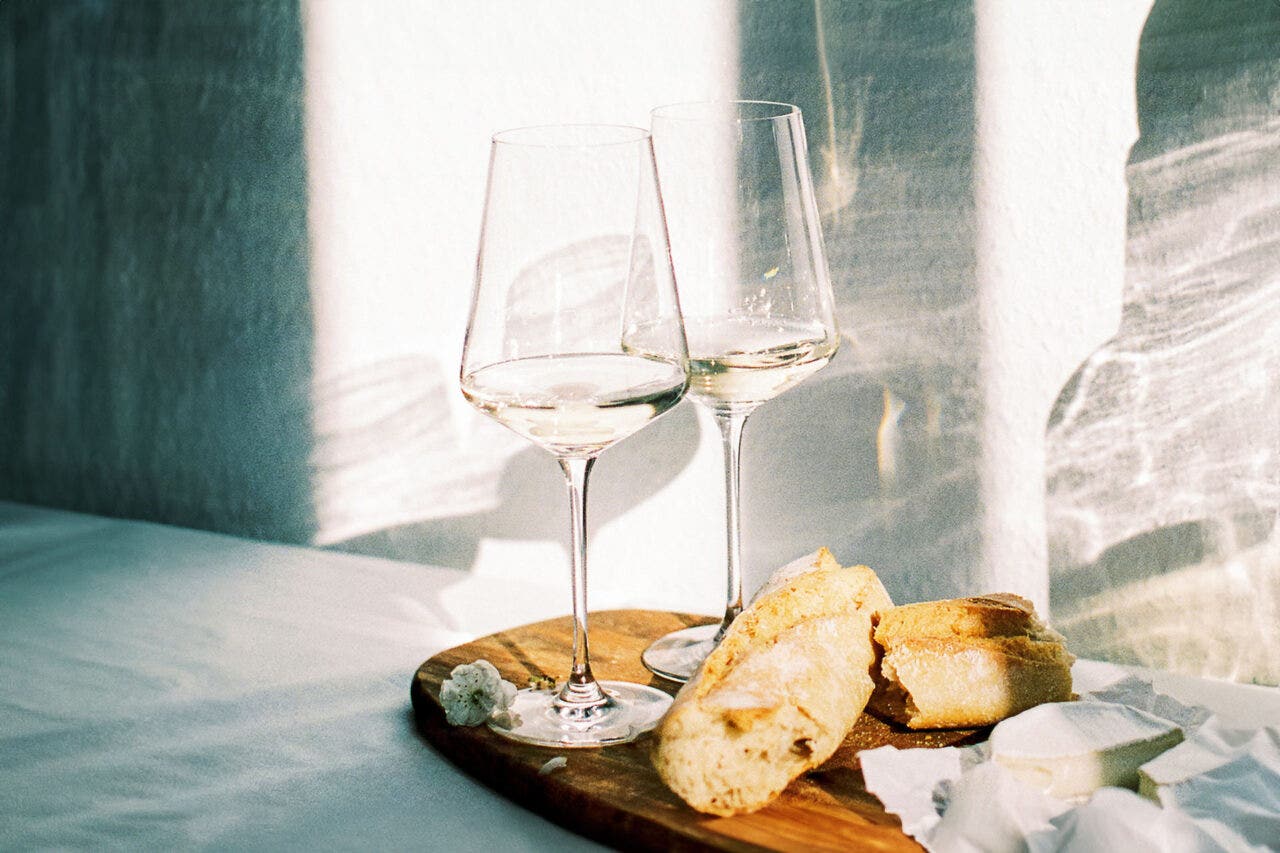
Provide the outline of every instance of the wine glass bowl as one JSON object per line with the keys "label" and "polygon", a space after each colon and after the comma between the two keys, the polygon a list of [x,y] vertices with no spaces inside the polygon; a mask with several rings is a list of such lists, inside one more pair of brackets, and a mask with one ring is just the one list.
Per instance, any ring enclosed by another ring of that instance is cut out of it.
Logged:
{"label": "wine glass bowl", "polygon": [[688,680],[743,607],[740,550],[739,469],[742,430],[749,413],[821,370],[837,354],[839,335],[800,110],[794,105],[756,101],[677,103],[653,110],[651,128],[689,354],[687,396],[713,416],[722,436],[726,485],[726,606],[721,624],[677,631],[660,639],[643,652],[644,663],[652,672],[675,681]]}
{"label": "wine glass bowl", "polygon": [[[588,477],[597,455],[676,405],[687,388],[687,353],[648,132],[640,128],[584,125],[523,128],[494,135],[474,291],[460,371],[461,392],[474,407],[558,459],[569,491],[574,635],[572,666],[561,690],[520,690],[510,711],[488,723],[498,733],[523,742],[556,747],[593,747],[628,741],[654,726],[672,701],[665,692],[643,685],[596,680],[591,669],[588,638],[586,517]],[[623,345],[642,328],[646,346],[640,353]]]}
{"label": "wine glass bowl", "polygon": [[632,434],[679,401],[685,389],[685,371],[677,364],[657,360],[604,353],[574,353],[520,358],[480,368],[464,377],[463,392],[472,405],[529,441],[559,456],[593,457],[612,444]]}

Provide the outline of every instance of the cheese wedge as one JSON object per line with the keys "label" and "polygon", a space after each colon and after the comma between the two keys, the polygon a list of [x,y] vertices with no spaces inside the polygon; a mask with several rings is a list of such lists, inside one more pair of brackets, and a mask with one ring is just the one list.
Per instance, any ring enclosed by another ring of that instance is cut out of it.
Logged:
{"label": "cheese wedge", "polygon": [[1191,737],[1140,767],[1138,793],[1155,801],[1160,801],[1160,789],[1180,784],[1193,777],[1212,770],[1228,762],[1243,747],[1256,737],[1266,737],[1266,729],[1261,732],[1225,727],[1215,717],[1200,727]]}
{"label": "cheese wedge", "polygon": [[1109,702],[1081,701],[1043,704],[999,723],[993,730],[990,739],[992,758],[1026,783],[1062,800],[1085,800],[1099,787],[1116,786],[1137,789],[1139,767],[1184,740],[1182,731],[1176,724],[1133,707]]}

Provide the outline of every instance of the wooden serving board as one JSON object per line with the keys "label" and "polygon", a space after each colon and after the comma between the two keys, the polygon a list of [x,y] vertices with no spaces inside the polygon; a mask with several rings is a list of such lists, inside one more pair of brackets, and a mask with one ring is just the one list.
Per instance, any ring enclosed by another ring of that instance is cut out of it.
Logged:
{"label": "wooden serving board", "polygon": [[[447,724],[438,700],[440,684],[457,665],[483,658],[495,665],[504,678],[523,688],[531,675],[547,675],[562,681],[570,666],[572,619],[564,617],[500,632],[438,654],[422,664],[411,683],[411,697],[418,726],[425,739],[460,769],[517,803],[572,830],[616,848],[641,850],[814,851],[919,851],[923,849],[902,832],[897,818],[885,812],[876,798],[865,790],[857,756],[859,750],[889,744],[902,748],[948,746],[975,742],[985,737],[988,730],[909,731],[864,714],[835,755],[821,767],[796,779],[777,800],[756,813],[723,818],[702,814],[688,807],[661,782],[648,757],[654,740],[650,733],[631,743],[599,749],[549,749],[521,744],[504,738],[483,727],[457,727]],[[641,651],[653,640],[669,631],[714,621],[704,617],[645,610],[600,611],[590,614],[592,668],[598,678],[647,683],[673,694],[679,686],[650,675],[640,662]],[[568,764],[543,775],[539,771],[555,756],[563,756]]]}

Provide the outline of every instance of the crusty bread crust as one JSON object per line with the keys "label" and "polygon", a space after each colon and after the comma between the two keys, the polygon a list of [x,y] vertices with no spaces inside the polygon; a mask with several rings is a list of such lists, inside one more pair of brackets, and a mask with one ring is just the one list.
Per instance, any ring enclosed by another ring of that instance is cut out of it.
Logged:
{"label": "crusty bread crust", "polygon": [[696,810],[724,816],[760,809],[801,773],[821,764],[836,750],[864,708],[875,685],[870,674],[876,655],[871,639],[874,615],[892,604],[874,572],[864,567],[842,568],[825,548],[779,570],[747,609],[739,617],[693,679],[683,687],[658,730],[653,762],[664,782]]}
{"label": "crusty bread crust", "polygon": [[[875,685],[869,674],[874,656],[870,648],[870,617],[864,613],[848,617],[823,617],[794,627],[767,648],[743,658],[742,663],[709,688],[702,674],[679,694],[661,727],[653,763],[667,785],[697,811],[725,816],[758,810],[780,793],[795,777],[825,761],[838,747],[859,716]],[[848,654],[833,653],[840,648],[853,650]]]}
{"label": "crusty bread crust", "polygon": [[1010,593],[994,593],[985,595],[904,605],[893,608],[877,627],[877,640],[883,642],[901,638],[938,637],[942,638],[951,636],[968,638],[1038,636],[1061,640],[1059,636],[1042,624],[1029,600]]}
{"label": "crusty bread crust", "polygon": [[1031,603],[1013,594],[997,594],[908,605],[883,612],[874,636],[881,651],[876,690],[868,704],[871,711],[915,729],[980,726],[992,724],[1043,702],[1070,700],[1072,693],[1070,668],[1075,659],[1065,648],[1062,636],[1040,622]]}
{"label": "crusty bread crust", "polygon": [[701,668],[703,676],[699,692],[709,690],[734,667],[745,654],[769,645],[785,631],[807,620],[857,611],[875,615],[892,607],[889,595],[874,572],[865,566],[842,567],[826,547],[777,570],[761,589],[749,606],[737,618],[721,642],[708,657]]}

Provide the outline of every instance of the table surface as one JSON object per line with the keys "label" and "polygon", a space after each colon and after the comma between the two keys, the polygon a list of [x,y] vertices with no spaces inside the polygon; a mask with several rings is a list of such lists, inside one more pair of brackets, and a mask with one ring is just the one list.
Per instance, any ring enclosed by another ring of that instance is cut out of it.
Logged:
{"label": "table surface", "polygon": [[601,848],[490,793],[442,759],[416,734],[409,702],[410,679],[423,659],[481,633],[442,604],[442,594],[466,578],[457,571],[307,549],[265,544],[153,524],[126,522],[0,503],[0,779],[0,849],[136,847],[513,850]]}
{"label": "table surface", "polygon": [[[114,520],[0,502],[0,779],[0,848],[204,847],[250,849],[289,847],[544,850],[599,849],[596,845],[515,806],[474,782],[432,751],[413,729],[409,682],[422,659],[502,626],[546,618],[546,596],[524,601],[505,593],[502,578],[479,579],[455,570],[259,542],[153,524]],[[1156,687],[1252,725],[1280,724],[1280,691],[1156,673]],[[1077,667],[1078,683],[1088,688],[1122,676],[1119,667],[1082,661]]]}

